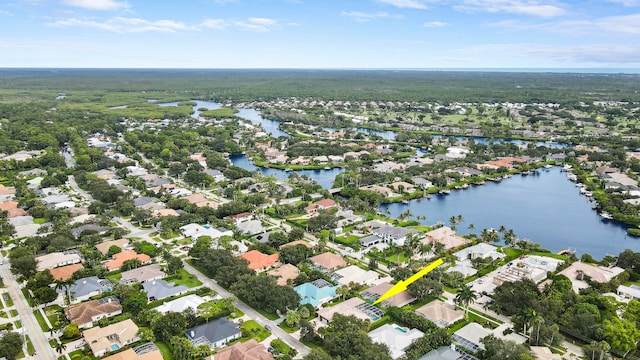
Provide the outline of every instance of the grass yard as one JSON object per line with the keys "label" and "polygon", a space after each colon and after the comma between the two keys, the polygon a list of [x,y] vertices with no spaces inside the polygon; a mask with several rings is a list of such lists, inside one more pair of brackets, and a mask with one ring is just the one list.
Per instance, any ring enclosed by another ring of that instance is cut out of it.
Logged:
{"label": "grass yard", "polygon": [[122,277],[121,273],[119,270],[118,272],[111,274],[105,276],[106,278],[112,282],[112,283],[117,284]]}
{"label": "grass yard", "polygon": [[4,292],[3,297],[7,307],[12,307],[13,305],[13,303],[11,298],[9,294],[5,293]]}
{"label": "grass yard", "polygon": [[27,289],[26,288],[22,288],[21,290],[26,300],[29,305],[29,306],[33,307],[34,305],[30,296]]}
{"label": "grass yard", "polygon": [[50,330],[50,329],[46,323],[46,322],[40,311],[36,311],[35,310],[34,315],[40,326],[44,333],[45,332],[46,332]]}
{"label": "grass yard", "polygon": [[271,332],[267,330],[256,322],[255,320],[248,320],[243,323],[241,327],[243,331],[243,336],[246,332],[248,336],[244,336],[240,341],[242,342],[250,340],[251,338],[255,338],[259,343],[271,335]]}
{"label": "grass yard", "polygon": [[162,342],[155,342],[156,345],[161,352],[164,360],[174,360],[173,353],[172,355],[172,351],[170,348],[166,343]]}
{"label": "grass yard", "polygon": [[8,316],[6,312],[4,311],[0,311],[0,317],[3,318],[8,318]]}
{"label": "grass yard", "polygon": [[178,240],[175,242],[179,245],[192,245],[193,243],[193,241],[189,238],[185,238]]}
{"label": "grass yard", "polygon": [[34,218],[33,220],[34,224],[42,224],[46,222],[48,220],[45,218]]}
{"label": "grass yard", "polygon": [[[79,349],[69,353],[69,356],[71,360],[76,360],[85,359],[94,360],[97,358],[91,354],[86,353],[85,354],[83,349]],[[167,359],[166,357],[163,359]]]}
{"label": "grass yard", "polygon": [[179,269],[177,273],[166,278],[165,279],[166,281],[175,283],[177,285],[184,285],[190,288],[201,286],[202,284],[195,276],[190,274],[184,269]]}
{"label": "grass yard", "polygon": [[18,314],[17,310],[13,309],[9,310],[9,312],[11,317],[15,317],[19,315]]}
{"label": "grass yard", "polygon": [[35,349],[28,335],[26,335],[26,339],[27,351],[29,356],[33,356],[35,353]]}
{"label": "grass yard", "polygon": [[14,325],[16,330],[17,329],[18,329],[22,327],[22,322],[19,320],[17,320],[18,321],[15,321]]}

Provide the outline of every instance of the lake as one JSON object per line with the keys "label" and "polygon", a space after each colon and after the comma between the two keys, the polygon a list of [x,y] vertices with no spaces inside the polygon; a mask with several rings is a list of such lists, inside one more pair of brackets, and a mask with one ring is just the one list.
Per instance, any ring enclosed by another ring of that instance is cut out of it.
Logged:
{"label": "lake", "polygon": [[[589,200],[584,196],[579,194],[579,190],[557,166],[549,170],[539,170],[538,175],[521,176],[517,175],[500,183],[487,182],[484,186],[473,186],[466,190],[452,190],[450,195],[433,195],[431,199],[415,199],[406,204],[396,203],[381,206],[381,211],[396,219],[401,213],[411,210],[413,220],[418,216],[426,216],[426,220],[418,220],[425,225],[432,225],[440,221],[448,225],[451,217],[461,214],[465,221],[456,227],[460,234],[474,233],[479,234],[484,227],[497,229],[502,225],[513,230],[518,237],[528,239],[554,252],[569,248],[579,255],[587,253],[599,260],[607,254],[616,255],[628,248],[640,252],[640,239],[627,236],[626,227],[615,222],[602,219],[591,207]],[[469,224],[473,224],[475,228],[472,232],[468,228]]]}
{"label": "lake", "polygon": [[301,176],[306,176],[313,179],[325,189],[329,189],[333,187],[333,183],[335,176],[345,170],[342,168],[334,168],[326,170],[325,169],[317,170],[297,170],[288,172],[284,170],[269,168],[259,167],[253,164],[245,154],[235,154],[230,156],[230,160],[233,165],[251,171],[259,170],[263,174],[267,176],[274,176],[279,179],[284,180],[288,179],[291,174],[295,173]]}
{"label": "lake", "polygon": [[[208,110],[213,110],[218,109],[222,106],[219,103],[199,100],[189,100],[196,103],[197,104],[193,106],[194,113],[190,115],[193,118],[198,118],[201,112],[201,111],[197,109],[204,108]],[[170,102],[168,103],[158,103],[159,106],[178,106],[179,102]]]}

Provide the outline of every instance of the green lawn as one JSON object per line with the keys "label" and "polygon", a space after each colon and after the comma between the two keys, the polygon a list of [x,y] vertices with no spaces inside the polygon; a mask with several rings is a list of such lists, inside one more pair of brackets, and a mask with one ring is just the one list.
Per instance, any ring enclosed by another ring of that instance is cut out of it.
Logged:
{"label": "green lawn", "polygon": [[15,324],[15,329],[18,329],[22,327],[22,324],[20,320],[16,320],[18,321],[15,321],[14,326]]}
{"label": "green lawn", "polygon": [[23,294],[29,305],[29,306],[33,307],[34,305],[30,296],[29,295],[28,290],[25,288],[20,289],[22,290]]}
{"label": "green lawn", "polygon": [[115,284],[118,283],[122,276],[120,271],[116,271],[118,272],[104,276],[113,283]]}
{"label": "green lawn", "polygon": [[165,278],[166,281],[175,283],[177,285],[184,285],[190,288],[201,286],[202,284],[195,276],[190,274],[184,269],[179,269],[176,274],[170,276]]}
{"label": "green lawn", "polygon": [[34,218],[33,221],[35,224],[42,224],[46,222],[48,220],[45,218]]}
{"label": "green lawn", "polygon": [[258,324],[255,320],[249,320],[244,322],[241,328],[250,335],[249,336],[240,340],[242,342],[250,340],[251,338],[255,338],[259,343],[271,335],[271,332],[267,330],[263,327]]}
{"label": "green lawn", "polygon": [[6,312],[4,311],[0,311],[0,317],[3,318],[8,318],[8,316]]}
{"label": "green lawn", "polygon": [[193,241],[189,238],[186,238],[178,240],[175,242],[179,245],[192,245],[193,243]]}
{"label": "green lawn", "polygon": [[[91,360],[95,360],[97,358],[92,355],[93,354],[84,353],[84,349],[79,349],[69,353],[69,357],[73,360],[87,359]],[[164,359],[169,359],[165,357]]]}
{"label": "green lawn", "polygon": [[7,307],[12,307],[13,305],[12,299],[11,298],[9,294],[5,293],[4,295],[3,293],[4,300],[6,304]]}
{"label": "green lawn", "polygon": [[289,346],[281,340],[277,339],[273,340],[269,345],[275,349],[277,353],[282,354],[287,354],[291,351],[291,347]]}
{"label": "green lawn", "polygon": [[155,342],[156,345],[161,352],[164,360],[174,360],[174,359],[170,346],[163,342]]}
{"label": "green lawn", "polygon": [[13,317],[18,316],[18,314],[17,310],[13,309],[11,309],[10,311],[9,309],[10,316]]}
{"label": "green lawn", "polygon": [[36,311],[33,313],[42,329],[44,333],[45,332],[49,331],[50,329],[46,323],[46,322],[40,311]]}
{"label": "green lawn", "polygon": [[35,354],[35,350],[33,345],[28,335],[26,335],[26,339],[27,351],[29,355],[29,356],[33,356]]}

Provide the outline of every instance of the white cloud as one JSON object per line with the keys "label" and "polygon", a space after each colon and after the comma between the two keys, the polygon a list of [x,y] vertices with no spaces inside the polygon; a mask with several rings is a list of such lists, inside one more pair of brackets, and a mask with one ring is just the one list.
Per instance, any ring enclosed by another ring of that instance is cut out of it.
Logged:
{"label": "white cloud", "polygon": [[640,35],[640,27],[636,24],[640,24],[640,13],[636,14],[632,14],[620,16],[614,16],[584,20],[561,21],[537,23],[530,23],[513,20],[507,20],[488,24],[492,27],[501,27],[511,29],[541,31],[559,33],[576,36],[582,36],[604,34]]}
{"label": "white cloud", "polygon": [[152,21],[136,18],[132,18],[116,17],[103,22],[88,20],[83,20],[74,18],[59,20],[47,25],[59,27],[79,27],[94,28],[117,33],[161,32],[168,33],[174,32],[196,30],[194,27],[178,22],[171,20],[160,20]]}
{"label": "white cloud", "polygon": [[342,12],[341,15],[343,16],[350,17],[359,22],[365,22],[376,19],[381,18],[403,18],[399,15],[390,14],[386,12],[367,13],[363,12],[353,11],[351,12]]}
{"label": "white cloud", "polygon": [[454,6],[455,10],[467,12],[482,12],[497,13],[501,12],[522,15],[531,15],[541,17],[553,17],[565,14],[566,12],[564,9],[554,3],[546,3],[535,0],[464,0],[459,4]]}
{"label": "white cloud", "polygon": [[431,21],[433,22],[428,22],[423,24],[424,27],[442,27],[448,25],[447,23],[439,21]]}
{"label": "white cloud", "polygon": [[207,19],[200,23],[200,27],[204,28],[217,29],[238,28],[246,31],[261,32],[268,32],[279,27],[277,20],[268,18],[263,18],[253,17],[246,20],[220,19]]}
{"label": "white cloud", "polygon": [[79,7],[94,10],[109,10],[128,9],[130,6],[127,1],[121,2],[113,0],[61,0],[65,4],[71,6]]}
{"label": "white cloud", "polygon": [[392,5],[399,8],[422,9],[426,9],[428,8],[426,4],[422,1],[418,0],[378,0],[379,2],[387,4]]}
{"label": "white cloud", "polygon": [[9,16],[13,16],[13,13],[9,12],[10,11],[2,10],[0,8],[0,15]]}
{"label": "white cloud", "polygon": [[628,7],[639,6],[640,6],[640,0],[608,0],[609,2],[618,3]]}

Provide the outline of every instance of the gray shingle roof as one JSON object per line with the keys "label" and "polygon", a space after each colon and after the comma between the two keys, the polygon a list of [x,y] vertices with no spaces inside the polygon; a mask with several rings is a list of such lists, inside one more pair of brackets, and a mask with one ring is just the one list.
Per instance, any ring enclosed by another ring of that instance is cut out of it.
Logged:
{"label": "gray shingle roof", "polygon": [[196,346],[203,344],[212,344],[228,338],[241,333],[238,325],[224,318],[221,318],[214,321],[186,330],[185,333],[190,341]]}

